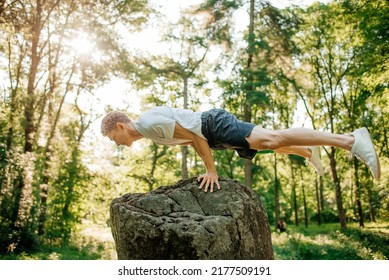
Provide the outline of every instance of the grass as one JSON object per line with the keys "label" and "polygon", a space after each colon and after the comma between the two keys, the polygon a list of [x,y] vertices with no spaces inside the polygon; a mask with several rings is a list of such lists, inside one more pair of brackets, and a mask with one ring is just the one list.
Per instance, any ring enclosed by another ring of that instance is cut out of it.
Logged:
{"label": "grass", "polygon": [[33,252],[10,253],[6,255],[0,256],[0,259],[5,260],[92,260],[99,259],[103,249],[101,247],[92,245],[83,245],[81,248],[74,244],[70,244],[68,245],[64,245],[60,247],[57,246],[43,245],[37,250]]}
{"label": "grass", "polygon": [[[339,224],[310,225],[307,229],[303,226],[297,227],[289,225],[285,233],[272,232],[272,237],[275,259],[282,260],[385,260],[389,259],[389,223],[367,223],[365,228],[359,228],[357,224],[348,224],[348,229],[345,231],[339,231]],[[109,228],[103,226],[89,225],[81,231],[79,236],[74,239],[72,243],[60,247],[49,245],[42,245],[39,249],[32,252],[23,252],[0,255],[0,260],[83,260],[116,259],[116,254],[112,237]]]}
{"label": "grass", "polygon": [[389,259],[389,223],[371,223],[367,224],[365,228],[359,228],[357,224],[348,224],[348,229],[344,231],[339,231],[339,224],[311,225],[307,228],[303,226],[297,227],[290,225],[285,233],[272,232],[272,239],[275,255],[275,259],[284,260],[385,260]]}

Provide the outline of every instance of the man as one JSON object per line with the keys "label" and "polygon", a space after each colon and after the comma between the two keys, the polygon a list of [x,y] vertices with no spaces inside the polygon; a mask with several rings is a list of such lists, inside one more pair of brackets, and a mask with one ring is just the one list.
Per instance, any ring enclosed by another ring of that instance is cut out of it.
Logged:
{"label": "man", "polygon": [[142,114],[137,121],[132,121],[123,112],[111,112],[104,117],[101,124],[101,131],[103,135],[108,137],[118,145],[131,146],[133,142],[143,138],[148,138],[157,144],[170,145],[191,145],[202,159],[206,168],[206,173],[198,177],[198,181],[201,181],[199,188],[207,192],[209,188],[212,193],[215,185],[220,189],[217,173],[211,149],[233,149],[243,158],[252,159],[258,150],[272,150],[277,153],[286,154],[295,154],[304,157],[315,169],[319,175],[323,175],[323,168],[320,160],[318,146],[334,146],[348,151],[367,165],[375,179],[380,179],[380,163],[369,134],[366,128],[360,128],[347,135],[327,133],[305,128],[294,128],[273,131],[254,124],[240,121],[233,115],[223,110],[215,109],[204,112],[194,112],[190,110],[172,108],[165,106],[157,106]]}

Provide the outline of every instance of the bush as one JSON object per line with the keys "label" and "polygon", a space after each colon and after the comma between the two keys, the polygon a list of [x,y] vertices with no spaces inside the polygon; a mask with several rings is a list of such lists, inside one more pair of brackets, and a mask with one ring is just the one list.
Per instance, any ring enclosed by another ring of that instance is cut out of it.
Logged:
{"label": "bush", "polygon": [[24,251],[35,250],[38,248],[40,243],[38,237],[33,233],[26,231],[17,232],[3,226],[0,226],[0,254],[12,252],[20,252]]}
{"label": "bush", "polygon": [[[334,223],[339,222],[339,218],[338,214],[333,211],[329,210],[325,210],[321,212],[321,217],[322,223]],[[318,214],[316,213],[310,217],[311,221],[317,221],[318,219]]]}

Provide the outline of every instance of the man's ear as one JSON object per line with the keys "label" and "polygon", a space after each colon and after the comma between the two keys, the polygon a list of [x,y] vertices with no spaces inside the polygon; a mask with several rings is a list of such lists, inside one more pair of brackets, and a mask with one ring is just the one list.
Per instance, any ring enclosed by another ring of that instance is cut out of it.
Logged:
{"label": "man's ear", "polygon": [[124,129],[125,127],[124,123],[118,122],[117,124],[116,122],[116,127],[120,129]]}

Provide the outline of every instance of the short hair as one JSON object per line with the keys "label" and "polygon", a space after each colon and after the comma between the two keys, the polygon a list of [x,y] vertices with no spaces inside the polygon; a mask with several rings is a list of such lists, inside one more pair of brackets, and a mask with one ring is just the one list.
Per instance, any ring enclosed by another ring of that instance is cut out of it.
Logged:
{"label": "short hair", "polygon": [[105,136],[112,130],[116,128],[116,124],[120,122],[121,123],[130,123],[131,121],[127,115],[125,113],[117,111],[113,111],[105,115],[106,116],[102,119],[101,126],[101,133]]}

